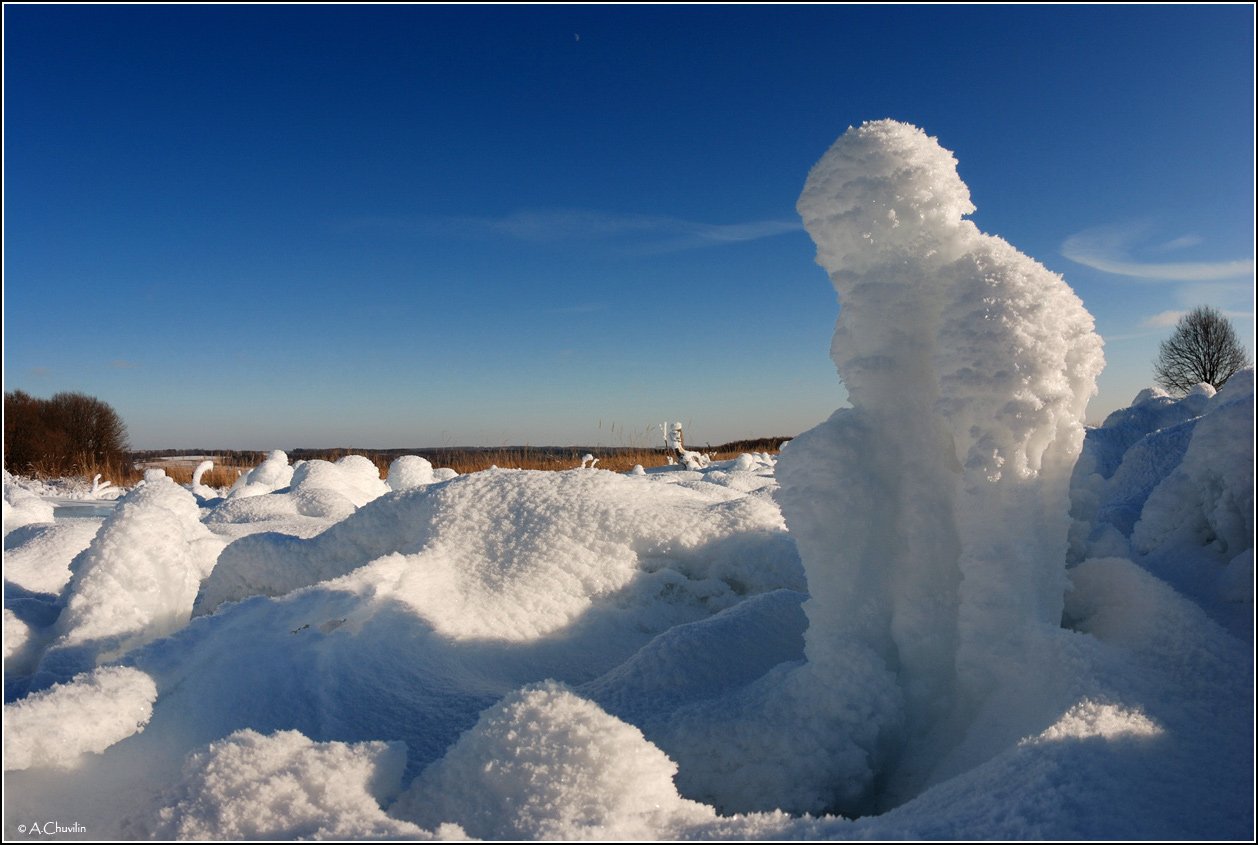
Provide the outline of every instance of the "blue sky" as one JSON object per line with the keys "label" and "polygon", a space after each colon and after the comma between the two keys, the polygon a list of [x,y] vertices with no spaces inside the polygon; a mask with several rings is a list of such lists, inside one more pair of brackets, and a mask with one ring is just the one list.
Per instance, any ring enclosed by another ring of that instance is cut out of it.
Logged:
{"label": "blue sky", "polygon": [[108,401],[124,416],[135,448],[561,444],[656,445],[658,422],[684,419],[692,444],[804,431],[845,399],[827,352],[838,306],[793,208],[809,168],[848,126],[887,116],[919,125],[955,153],[978,210],[974,222],[1064,275],[1096,318],[1109,361],[1088,416],[1097,421],[1151,382],[1151,362],[1176,313],[1201,303],[1225,310],[1254,354],[1254,14],[1251,6],[774,6],[770,7],[12,6],[4,7],[4,387],[43,396],[76,389]]}

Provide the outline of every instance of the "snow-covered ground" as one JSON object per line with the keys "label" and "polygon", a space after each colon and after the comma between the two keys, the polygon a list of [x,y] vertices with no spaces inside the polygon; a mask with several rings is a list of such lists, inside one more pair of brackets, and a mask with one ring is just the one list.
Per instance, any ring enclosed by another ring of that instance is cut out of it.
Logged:
{"label": "snow-covered ground", "polygon": [[54,509],[55,490],[4,476],[5,838],[30,839],[54,822],[61,838],[1062,839],[1250,839],[1254,820],[1253,717],[1254,371],[1177,400],[1148,390],[1092,431],[1080,422],[1103,358],[1089,315],[1060,278],[962,218],[972,207],[951,155],[915,128],[884,120],[849,131],[811,172],[799,208],[843,303],[833,353],[853,403],[773,456],[621,474],[585,467],[563,472],[492,470],[459,477],[411,455],[395,462],[384,482],[363,458],[293,464],[277,451],[229,490],[179,486],[157,472],[99,512],[79,517]]}

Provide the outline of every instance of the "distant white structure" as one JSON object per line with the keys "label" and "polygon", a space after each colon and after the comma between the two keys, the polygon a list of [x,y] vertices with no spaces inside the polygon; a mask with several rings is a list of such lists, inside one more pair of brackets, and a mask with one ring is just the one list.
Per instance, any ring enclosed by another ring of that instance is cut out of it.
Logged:
{"label": "distant white structure", "polygon": [[708,455],[687,450],[684,445],[683,427],[681,422],[666,422],[660,427],[665,436],[665,447],[669,454],[669,464],[676,462],[680,463],[688,469],[695,470],[708,467],[711,462]]}

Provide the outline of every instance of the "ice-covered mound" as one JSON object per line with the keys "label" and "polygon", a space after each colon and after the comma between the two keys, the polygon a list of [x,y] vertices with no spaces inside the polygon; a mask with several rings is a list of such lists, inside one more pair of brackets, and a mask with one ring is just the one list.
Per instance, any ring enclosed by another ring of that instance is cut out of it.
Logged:
{"label": "ice-covered mound", "polygon": [[434,468],[427,459],[413,455],[405,455],[397,458],[390,464],[387,480],[388,488],[395,492],[408,490],[448,480],[458,475],[454,470],[447,468]]}
{"label": "ice-covered mound", "polygon": [[157,693],[156,685],[147,675],[134,669],[110,666],[79,675],[71,680],[4,706],[4,767],[6,771],[40,767],[70,767],[85,753],[98,753],[142,729],[149,720]]}
{"label": "ice-covered mound", "polygon": [[1090,430],[1072,480],[1071,563],[1078,563],[1090,557],[1128,556],[1197,601],[1219,622],[1242,637],[1252,637],[1254,510],[1254,390],[1252,368],[1237,373],[1220,392],[1202,384],[1181,399],[1173,399],[1153,389],[1141,393],[1131,407],[1113,412],[1102,427]]}
{"label": "ice-covered mound", "polygon": [[72,576],[70,564],[77,555],[88,547],[102,524],[104,518],[77,518],[54,522],[29,524],[5,535],[4,542],[4,578],[6,582],[16,585],[27,591],[55,596],[60,594]]}
{"label": "ice-covered mound", "polygon": [[[797,206],[842,303],[831,352],[854,406],[792,441],[779,458],[779,500],[809,577],[806,683],[789,685],[801,723],[817,726],[783,738],[776,767],[781,793],[763,790],[760,799],[799,811],[828,809],[827,793],[851,810],[866,810],[876,776],[884,782],[902,747],[921,746],[944,723],[964,725],[1001,686],[1019,683],[1039,640],[1059,624],[1064,590],[1068,476],[1083,439],[1082,415],[1103,361],[1091,318],[1063,279],[962,218],[974,209],[951,154],[914,126],[879,120],[846,132],[811,171]],[[732,781],[718,766],[708,778],[712,790]]]}
{"label": "ice-covered mound", "polygon": [[483,714],[474,728],[462,736],[444,757],[425,771],[390,810],[430,828],[444,821],[456,822],[472,836],[485,839],[650,840],[669,832],[715,820],[713,809],[680,797],[672,781],[677,766],[638,731],[556,683],[541,683],[512,694]]}
{"label": "ice-covered mound", "polygon": [[400,574],[395,594],[443,634],[459,638],[530,640],[568,625],[592,604],[638,582],[678,579],[695,583],[678,592],[691,600],[700,595],[709,613],[733,605],[744,594],[803,584],[791,576],[795,556],[775,505],[763,497],[745,496],[720,485],[704,484],[698,488],[596,471],[541,472],[500,470],[461,476],[445,483],[381,497],[316,537],[306,540],[274,534],[251,535],[227,546],[197,600],[196,614],[210,613],[221,604],[255,595],[276,595],[348,573],[371,562],[388,558]]}
{"label": "ice-covered mound", "polygon": [[290,483],[292,491],[296,493],[318,490],[334,491],[344,497],[357,508],[391,490],[380,478],[379,471],[369,459],[360,455],[347,455],[334,463],[322,460],[301,461],[294,469]]}
{"label": "ice-covered mound", "polygon": [[64,606],[55,626],[57,636],[40,669],[62,678],[114,659],[140,644],[170,634],[187,623],[200,583],[210,571],[224,544],[202,525],[195,500],[189,492],[159,473],[150,477],[123,498],[88,546],[71,564],[73,574],[62,601]]}
{"label": "ice-covered mound", "polygon": [[25,525],[54,522],[53,506],[17,483],[6,469],[3,474],[3,533],[6,537],[12,531]]}
{"label": "ice-covered mound", "polygon": [[[300,461],[285,474],[286,457],[281,467],[281,453],[275,452],[261,465],[242,478],[225,500],[206,501],[210,511],[204,521],[216,533],[230,540],[250,534],[271,531],[301,537],[309,537],[346,518],[358,508],[390,491],[390,486],[380,479],[376,465],[361,455],[350,455],[333,462],[321,460]],[[432,471],[430,464],[427,483],[432,483],[435,475],[445,476],[446,470]],[[264,481],[247,481],[256,472]]]}
{"label": "ice-covered mound", "polygon": [[405,759],[404,748],[396,743],[316,743],[294,731],[281,731],[267,737],[246,728],[189,756],[180,782],[165,799],[169,804],[158,813],[157,838],[202,840],[369,839],[466,839],[466,833],[452,826],[441,828],[436,836],[412,824],[385,815],[380,806],[398,793]]}
{"label": "ice-covered mound", "polygon": [[289,463],[287,455],[281,450],[273,450],[262,463],[237,479],[228,492],[228,498],[244,498],[269,493],[288,486],[293,477],[294,469]]}

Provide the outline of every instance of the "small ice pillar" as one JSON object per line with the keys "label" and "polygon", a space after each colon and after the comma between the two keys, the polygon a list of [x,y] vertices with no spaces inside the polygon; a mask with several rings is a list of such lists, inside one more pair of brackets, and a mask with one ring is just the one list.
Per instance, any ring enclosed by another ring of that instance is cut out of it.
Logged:
{"label": "small ice pillar", "polygon": [[779,501],[805,565],[809,584],[807,653],[814,675],[839,674],[853,647],[876,653],[903,694],[908,724],[921,731],[960,704],[977,704],[995,687],[1025,671],[1040,631],[1059,625],[1064,590],[1069,476],[1083,439],[1083,413],[1103,363],[1101,342],[1083,305],[1061,277],[963,218],[975,209],[952,154],[916,127],[884,119],[845,132],[811,171],[797,206],[841,301],[831,352],[853,405],[793,441],[778,461]]}

